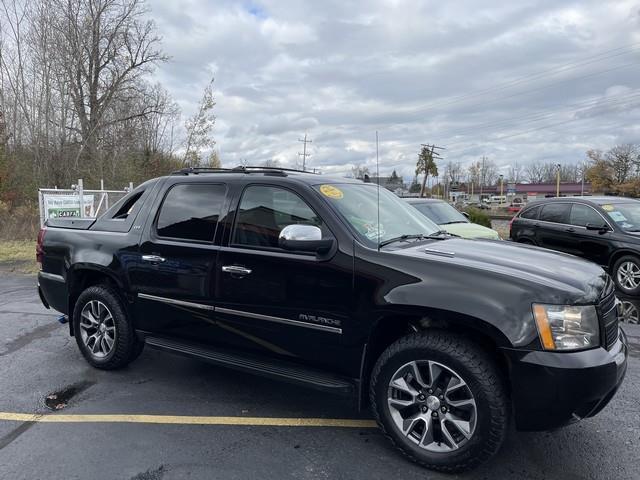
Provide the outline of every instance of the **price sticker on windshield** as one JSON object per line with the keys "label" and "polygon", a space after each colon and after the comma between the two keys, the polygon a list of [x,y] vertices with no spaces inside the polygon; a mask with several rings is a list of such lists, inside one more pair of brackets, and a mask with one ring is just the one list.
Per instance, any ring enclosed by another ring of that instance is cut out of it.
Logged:
{"label": "price sticker on windshield", "polygon": [[608,212],[610,212],[614,210],[614,209],[613,205],[607,204],[606,205],[602,205],[602,209]]}
{"label": "price sticker on windshield", "polygon": [[342,191],[338,188],[334,186],[326,184],[320,186],[320,192],[324,195],[330,198],[337,199],[342,199],[344,195]]}

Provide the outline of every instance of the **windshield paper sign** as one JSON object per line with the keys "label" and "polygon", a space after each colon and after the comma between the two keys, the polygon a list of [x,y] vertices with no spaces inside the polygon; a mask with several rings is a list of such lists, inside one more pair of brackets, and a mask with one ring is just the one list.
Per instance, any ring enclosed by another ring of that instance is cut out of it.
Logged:
{"label": "windshield paper sign", "polygon": [[[49,195],[45,194],[43,199],[44,203],[44,207],[45,219],[54,218],[80,218],[80,199],[78,195]],[[94,195],[83,195],[84,203],[84,217],[95,217]]]}

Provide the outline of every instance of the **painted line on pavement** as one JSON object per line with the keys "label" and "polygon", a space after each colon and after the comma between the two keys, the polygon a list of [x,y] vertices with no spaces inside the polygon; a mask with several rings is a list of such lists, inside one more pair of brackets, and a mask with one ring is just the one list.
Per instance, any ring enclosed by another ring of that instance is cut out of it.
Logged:
{"label": "painted line on pavement", "polygon": [[127,423],[150,424],[201,425],[266,426],[293,427],[331,427],[354,428],[375,428],[376,424],[374,420],[351,419],[305,418],[240,417],[218,416],[185,416],[130,414],[28,414],[22,413],[0,412],[0,421],[36,422],[41,423]]}

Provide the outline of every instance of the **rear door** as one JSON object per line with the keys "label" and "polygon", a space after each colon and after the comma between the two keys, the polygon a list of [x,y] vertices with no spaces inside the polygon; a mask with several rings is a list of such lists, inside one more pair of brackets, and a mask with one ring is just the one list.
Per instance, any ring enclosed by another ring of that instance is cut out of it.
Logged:
{"label": "rear door", "polygon": [[570,222],[574,230],[573,235],[575,243],[576,254],[584,258],[604,266],[608,265],[608,261],[611,249],[611,231],[586,230],[586,225],[589,224],[596,226],[608,226],[607,221],[592,207],[585,204],[576,203],[572,205],[570,218]]}
{"label": "rear door", "polygon": [[137,297],[135,302],[136,324],[138,329],[164,336],[180,338],[204,343],[212,337],[210,327],[213,316],[215,281],[215,269],[219,248],[214,243],[219,217],[225,207],[227,186],[223,183],[183,182],[175,181],[157,201],[159,207],[151,211],[158,213],[149,219],[140,246],[137,260],[131,270],[132,286]]}
{"label": "rear door", "polygon": [[542,206],[539,216],[536,229],[536,244],[542,247],[573,254],[577,253],[572,234],[575,230],[569,223],[571,207],[569,202],[551,202]]}

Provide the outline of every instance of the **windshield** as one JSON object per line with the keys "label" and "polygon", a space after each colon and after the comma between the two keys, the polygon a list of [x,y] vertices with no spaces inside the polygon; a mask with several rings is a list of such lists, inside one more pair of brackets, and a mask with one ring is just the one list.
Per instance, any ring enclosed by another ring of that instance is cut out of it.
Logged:
{"label": "windshield", "polygon": [[432,202],[428,203],[412,203],[411,205],[432,221],[440,225],[456,223],[467,223],[468,221],[460,212],[446,202]]}
{"label": "windshield", "polygon": [[626,231],[635,232],[640,232],[640,202],[629,203],[607,204],[601,206],[603,210],[607,213],[607,216],[617,224],[621,228]]}
{"label": "windshield", "polygon": [[405,235],[429,235],[440,230],[438,226],[422,215],[407,203],[383,187],[379,189],[380,209],[380,219],[378,228],[378,187],[371,184],[336,184],[318,185],[314,187],[356,231],[365,244],[375,246],[384,241]]}

